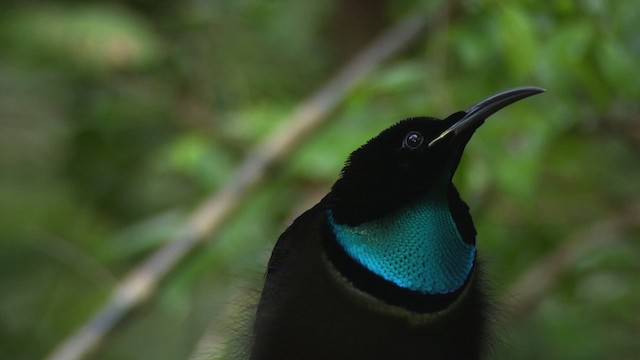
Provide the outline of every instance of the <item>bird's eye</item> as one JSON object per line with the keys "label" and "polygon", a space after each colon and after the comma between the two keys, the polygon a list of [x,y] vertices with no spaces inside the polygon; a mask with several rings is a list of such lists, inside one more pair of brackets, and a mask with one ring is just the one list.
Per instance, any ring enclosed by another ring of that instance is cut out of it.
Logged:
{"label": "bird's eye", "polygon": [[407,134],[403,142],[403,147],[413,150],[417,149],[423,143],[424,139],[424,138],[421,133],[413,131]]}

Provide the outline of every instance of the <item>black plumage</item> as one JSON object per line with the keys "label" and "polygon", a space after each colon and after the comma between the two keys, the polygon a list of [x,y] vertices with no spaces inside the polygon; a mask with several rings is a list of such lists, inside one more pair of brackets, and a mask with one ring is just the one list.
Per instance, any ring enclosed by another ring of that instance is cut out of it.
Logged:
{"label": "black plumage", "polygon": [[[390,127],[351,154],[339,180],[319,203],[299,217],[278,239],[270,260],[252,331],[250,356],[252,360],[277,359],[479,359],[486,350],[488,304],[483,291],[482,270],[475,252],[476,233],[469,210],[451,181],[465,146],[473,133],[491,114],[516,101],[543,91],[531,87],[507,90],[443,120],[431,118],[415,118],[404,120]],[[451,234],[452,230],[432,228],[447,225],[446,221],[414,224],[412,219],[425,219],[422,213],[440,216],[444,208],[454,230],[451,240],[472,260],[467,269],[464,261],[437,238],[412,238],[399,242],[413,248],[376,251],[367,247],[374,242],[385,249],[385,239],[395,239],[389,229],[401,229],[397,236],[407,236],[424,227],[431,234]],[[431,249],[438,254],[415,254],[414,245],[419,249]],[[390,219],[408,219],[406,225],[390,223]],[[418,274],[402,274],[399,265]],[[464,269],[462,278],[452,269]]]}

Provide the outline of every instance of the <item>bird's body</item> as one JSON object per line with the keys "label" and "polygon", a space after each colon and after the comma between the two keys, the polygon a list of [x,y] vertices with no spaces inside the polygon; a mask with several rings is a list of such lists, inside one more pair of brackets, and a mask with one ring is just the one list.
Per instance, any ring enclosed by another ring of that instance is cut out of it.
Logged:
{"label": "bird's body", "polygon": [[299,217],[278,239],[270,260],[261,299],[258,306],[253,327],[250,359],[393,359],[472,360],[481,358],[487,343],[487,303],[483,289],[482,274],[475,247],[476,232],[467,206],[452,183],[452,178],[466,144],[473,133],[490,114],[511,103],[542,91],[536,88],[520,88],[499,94],[444,120],[429,118],[412,118],[397,123],[352,153],[339,179],[322,201]]}
{"label": "bird's body", "polygon": [[451,308],[437,313],[419,313],[407,310],[400,306],[393,306],[358,288],[337,269],[326,254],[340,249],[335,249],[336,244],[331,244],[331,230],[325,214],[325,205],[320,203],[297,219],[280,238],[271,258],[271,268],[259,307],[255,327],[255,341],[252,359],[473,359],[477,358],[484,339],[485,319],[480,310],[484,308],[485,300],[475,278],[480,276],[478,264],[474,268],[469,284],[459,296],[449,299]]}

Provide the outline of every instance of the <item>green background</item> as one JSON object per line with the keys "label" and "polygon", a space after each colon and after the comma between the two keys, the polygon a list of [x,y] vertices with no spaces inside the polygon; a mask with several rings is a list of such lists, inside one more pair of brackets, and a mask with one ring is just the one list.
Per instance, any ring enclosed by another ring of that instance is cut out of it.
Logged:
{"label": "green background", "polygon": [[[322,196],[336,178],[348,153],[398,119],[419,115],[446,116],[502,89],[525,85],[541,86],[549,92],[518,103],[494,116],[470,142],[455,180],[471,208],[479,233],[479,250],[487,261],[496,299],[504,303],[495,359],[637,359],[640,354],[640,233],[637,220],[623,226],[615,220],[629,215],[629,206],[640,202],[640,5],[636,0],[488,1],[450,1],[450,9],[432,21],[426,33],[359,83],[330,115],[330,121],[270,172],[268,180],[251,193],[231,219],[162,281],[157,292],[115,329],[89,359],[186,359],[206,343],[217,344],[230,335],[218,324],[226,322],[236,298],[258,287],[271,246],[288,223]],[[133,267],[176,234],[193,210],[228,179],[250,148],[277,127],[300,101],[313,92],[366,43],[410,12],[433,16],[440,3],[380,0],[316,1],[285,0],[135,1],[2,1],[0,12],[0,359],[41,359],[104,304],[117,282]],[[542,297],[526,309],[508,309],[515,295],[508,290],[521,276],[568,241],[580,241],[586,231],[609,239],[606,245],[577,254]],[[613,219],[613,227],[593,227],[606,219]]]}

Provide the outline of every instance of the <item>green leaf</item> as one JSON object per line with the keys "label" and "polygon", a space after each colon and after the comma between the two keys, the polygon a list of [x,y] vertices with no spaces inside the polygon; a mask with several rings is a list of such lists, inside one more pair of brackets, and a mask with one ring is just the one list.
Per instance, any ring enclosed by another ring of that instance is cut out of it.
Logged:
{"label": "green leaf", "polygon": [[640,84],[635,75],[640,72],[640,57],[636,52],[635,57],[628,46],[626,47],[615,38],[610,37],[599,43],[599,49],[596,53],[599,67],[603,74],[610,90],[615,92],[628,99],[636,99],[640,98]]}
{"label": "green leaf", "polygon": [[4,25],[0,30],[0,40],[4,45],[6,51],[24,59],[46,64],[53,62],[62,65],[97,72],[120,69],[144,67],[157,62],[161,55],[161,43],[144,19],[123,8],[101,4],[85,4],[71,7],[45,6],[24,8],[7,12],[0,20]]}
{"label": "green leaf", "polygon": [[503,5],[497,15],[498,25],[498,31],[501,35],[504,47],[502,55],[506,57],[507,65],[512,75],[516,79],[521,79],[532,73],[536,65],[539,52],[536,39],[534,19],[522,8],[515,4]]}

